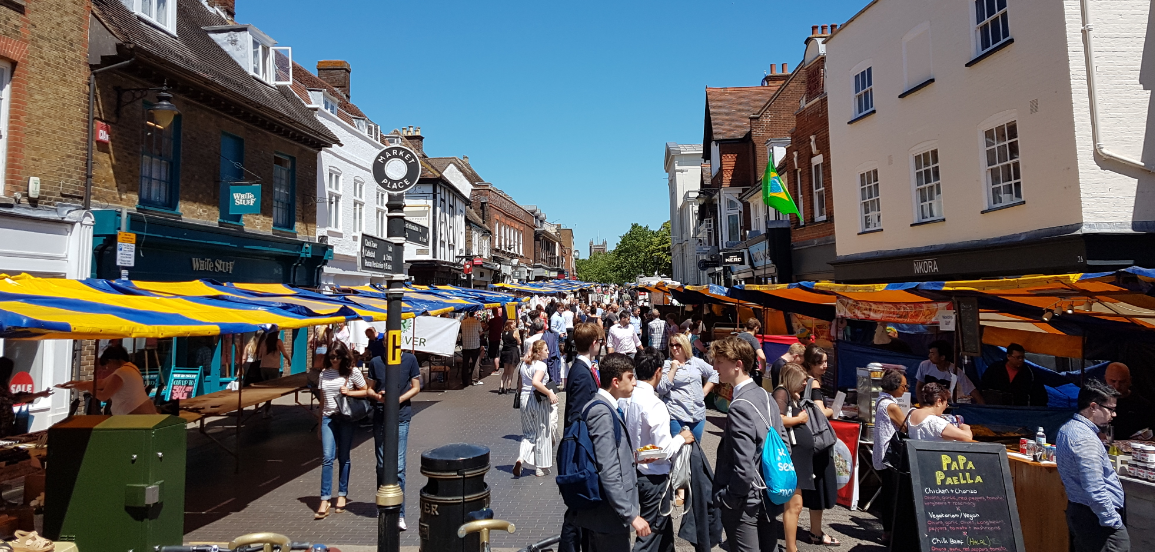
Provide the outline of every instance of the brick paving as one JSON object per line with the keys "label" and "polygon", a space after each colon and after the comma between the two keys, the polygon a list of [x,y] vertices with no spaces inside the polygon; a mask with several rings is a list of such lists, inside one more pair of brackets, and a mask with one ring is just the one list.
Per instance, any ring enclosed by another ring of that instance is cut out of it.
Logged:
{"label": "brick paving", "polygon": [[[318,506],[321,449],[312,414],[287,399],[276,402],[267,419],[259,414],[248,419],[242,431],[241,473],[233,474],[233,458],[195,430],[190,430],[185,524],[186,542],[226,542],[241,534],[264,530],[284,534],[295,540],[344,545],[347,552],[376,544],[375,465],[371,427],[359,428],[355,434],[348,511],[315,522],[311,514]],[[467,442],[490,447],[493,469],[485,476],[491,490],[491,506],[498,517],[516,523],[516,534],[492,534],[492,548],[514,550],[559,533],[564,507],[551,477],[512,477],[512,465],[518,451],[521,427],[518,411],[512,409],[512,395],[496,395],[497,376],[491,376],[481,385],[453,391],[423,391],[414,401],[415,414],[410,428],[407,459],[406,518],[410,530],[402,533],[402,550],[415,550],[418,543],[419,493],[426,480],[420,473],[420,452],[450,443]],[[838,550],[871,551],[884,549],[865,540],[876,537],[878,529],[874,516],[840,507],[826,513],[826,530],[844,542]],[[723,416],[715,414],[708,417],[704,448],[711,457],[717,448]],[[229,422],[210,425],[210,432],[231,447],[235,442]],[[800,550],[831,550],[827,547],[800,545]],[[678,550],[693,550],[687,542],[678,540]],[[803,511],[803,526],[808,525],[807,513]]]}

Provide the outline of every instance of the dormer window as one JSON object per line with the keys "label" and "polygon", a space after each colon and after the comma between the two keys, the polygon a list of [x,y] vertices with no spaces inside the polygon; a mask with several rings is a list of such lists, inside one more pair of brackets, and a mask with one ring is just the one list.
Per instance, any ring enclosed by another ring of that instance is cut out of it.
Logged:
{"label": "dormer window", "polygon": [[337,101],[326,92],[323,95],[323,109],[336,116],[338,112],[338,105]]}
{"label": "dormer window", "polygon": [[[205,28],[217,44],[254,77],[270,85],[292,85],[292,55],[290,47],[275,47],[276,41],[252,25],[226,25]],[[140,2],[170,2],[174,4],[176,0],[130,0]]]}
{"label": "dormer window", "polygon": [[123,4],[131,10],[142,19],[161,28],[169,33],[176,34],[176,0],[121,0]]}

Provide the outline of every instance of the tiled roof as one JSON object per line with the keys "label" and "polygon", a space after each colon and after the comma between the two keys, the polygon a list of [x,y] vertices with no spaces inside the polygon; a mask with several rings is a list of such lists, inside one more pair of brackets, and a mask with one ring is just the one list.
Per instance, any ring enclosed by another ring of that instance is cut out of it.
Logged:
{"label": "tiled roof", "polygon": [[714,140],[741,139],[750,132],[750,117],[769,100],[778,89],[778,83],[768,86],[717,88],[706,88],[706,121],[708,126],[705,130],[704,144]]}
{"label": "tiled roof", "polygon": [[484,221],[480,215],[471,207],[466,207],[465,215],[467,220],[472,223],[483,228],[487,228]]}
{"label": "tiled roof", "polygon": [[[345,111],[350,117],[364,118],[368,118],[356,105],[351,103],[340,91],[299,64],[295,62],[293,64],[293,77],[295,84],[300,83],[306,89],[326,89],[333,97],[338,99],[338,103],[339,111]],[[303,100],[308,101],[307,97]]]}
{"label": "tiled roof", "polygon": [[118,0],[92,0],[93,13],[136,57],[138,62],[156,66],[171,79],[170,85],[206,88],[235,104],[277,123],[289,127],[325,145],[339,143],[338,139],[321,124],[310,110],[292,98],[295,92],[286,87],[275,87],[259,82],[219,47],[203,28],[232,24],[222,16],[197,0],[181,0],[177,2],[177,37],[142,21]]}
{"label": "tiled roof", "polygon": [[461,159],[456,157],[433,157],[428,159],[432,165],[443,173],[451,164],[458,166],[457,167],[471,184],[476,184],[484,181],[472,168],[469,164],[465,162]]}

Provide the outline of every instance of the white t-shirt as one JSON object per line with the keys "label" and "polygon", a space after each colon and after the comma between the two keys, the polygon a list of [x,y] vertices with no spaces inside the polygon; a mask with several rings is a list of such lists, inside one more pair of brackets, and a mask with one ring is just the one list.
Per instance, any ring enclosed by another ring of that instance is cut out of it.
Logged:
{"label": "white t-shirt", "polygon": [[941,382],[952,382],[952,377],[956,377],[952,392],[952,402],[957,402],[960,397],[969,397],[976,387],[970,380],[963,371],[957,370],[952,363],[949,367],[950,372],[944,371],[927,359],[919,365],[916,378],[918,382],[923,383],[927,382],[927,375]]}
{"label": "white t-shirt", "polygon": [[915,424],[912,418],[907,424],[909,439],[928,441],[943,441],[942,433],[950,423],[945,419],[936,415],[928,415],[921,423]]}
{"label": "white t-shirt", "polygon": [[[520,368],[521,382],[521,392],[526,393],[530,393],[534,390],[533,385],[533,379],[537,371],[546,372],[548,366],[542,361],[535,361],[528,366],[523,363]],[[548,380],[548,375],[543,378],[543,384]]]}
{"label": "white t-shirt", "polygon": [[561,312],[567,329],[574,329],[574,313],[568,309]]}
{"label": "white t-shirt", "polygon": [[322,414],[327,417],[337,410],[336,398],[340,393],[340,388],[348,382],[351,389],[365,389],[367,384],[359,368],[354,367],[348,380],[339,373],[336,369],[328,368],[320,372],[319,385],[324,400]]}
{"label": "white t-shirt", "polygon": [[121,379],[121,386],[110,398],[112,415],[123,415],[131,413],[150,399],[146,392],[142,376],[139,370],[132,363],[125,363],[111,374]]}

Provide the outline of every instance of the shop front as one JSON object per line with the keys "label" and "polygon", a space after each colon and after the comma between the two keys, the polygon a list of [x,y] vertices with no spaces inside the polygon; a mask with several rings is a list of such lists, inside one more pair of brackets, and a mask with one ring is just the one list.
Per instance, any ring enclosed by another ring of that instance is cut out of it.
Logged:
{"label": "shop front", "polygon": [[467,277],[464,273],[462,265],[448,261],[436,260],[420,260],[407,263],[407,270],[415,285],[449,285],[462,286],[467,284]]}
{"label": "shop front", "polygon": [[[0,239],[5,244],[0,250],[0,273],[15,275],[26,273],[40,277],[83,278],[89,275],[93,220],[90,213],[73,206],[61,205],[55,209],[33,208],[21,204],[0,210]],[[13,361],[14,371],[10,386],[22,386],[26,389],[40,390],[72,380],[73,365],[73,340],[24,341],[0,339],[0,355]],[[67,393],[57,393],[51,397],[41,398],[21,409],[20,416],[27,414],[29,431],[40,431],[68,416],[69,400]]]}
{"label": "shop front", "polygon": [[[135,234],[136,245],[133,266],[126,268],[129,278],[138,281],[182,281],[204,279],[236,283],[286,284],[309,288],[319,287],[323,269],[332,256],[331,246],[292,238],[252,233],[131,212],[127,225],[128,232]],[[181,373],[200,372],[202,376],[196,387],[196,394],[215,392],[225,387],[235,378],[244,359],[244,348],[255,335],[237,335],[122,341],[147,379],[168,382],[175,370]],[[117,240],[122,221],[120,210],[94,210],[91,276],[103,279],[118,279],[123,275],[117,263]],[[280,332],[292,363],[282,362],[282,368],[289,366],[284,375],[304,371],[307,366],[307,330],[299,329]]]}

